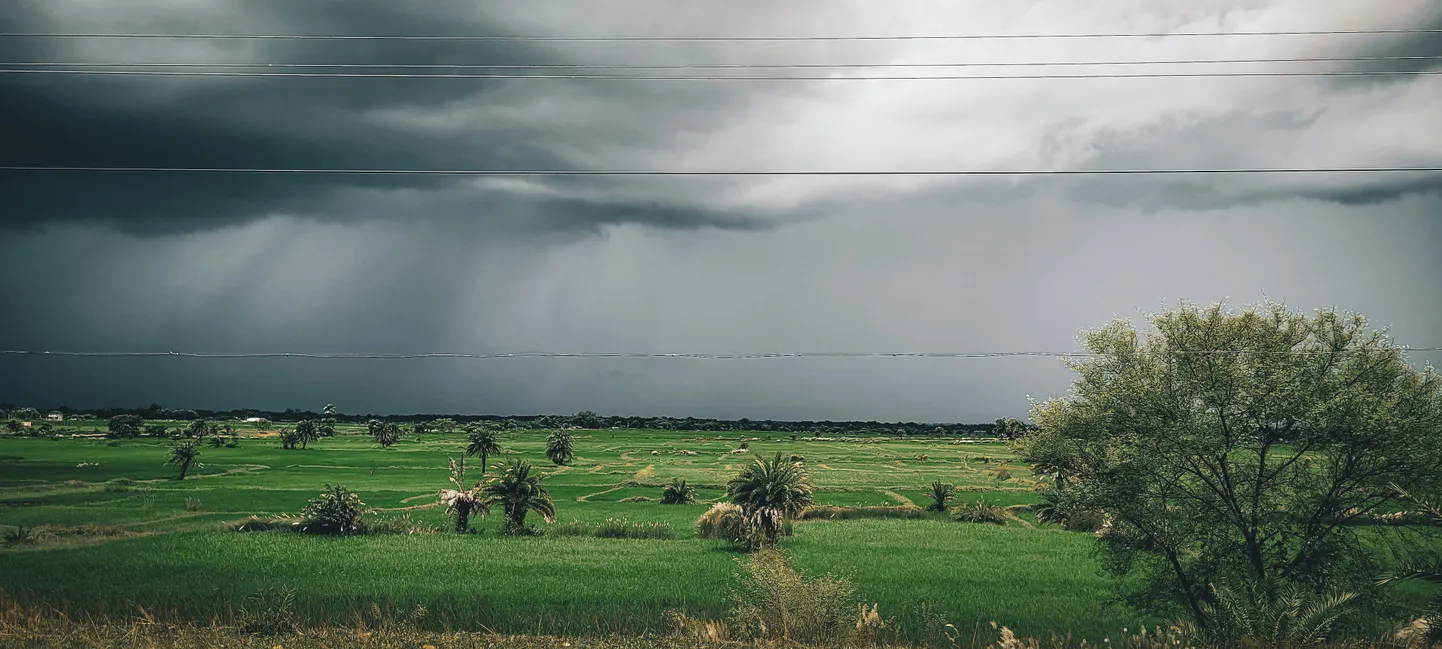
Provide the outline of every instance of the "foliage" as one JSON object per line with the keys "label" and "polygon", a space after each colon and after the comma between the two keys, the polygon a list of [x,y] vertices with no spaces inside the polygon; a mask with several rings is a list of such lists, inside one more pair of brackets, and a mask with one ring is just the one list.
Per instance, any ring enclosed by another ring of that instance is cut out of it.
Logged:
{"label": "foliage", "polygon": [[327,404],[322,411],[322,417],[318,423],[317,428],[319,436],[324,437],[331,437],[335,435],[336,418],[339,413],[335,406],[331,404]]}
{"label": "foliage", "polygon": [[787,643],[815,643],[822,646],[842,646],[864,625],[858,623],[858,600],[853,584],[848,580],[829,575],[807,578],[778,550],[768,548],[749,556],[737,580],[739,585],[733,593],[733,607],[730,617],[733,627],[756,639],[775,639]]}
{"label": "foliage", "polygon": [[580,536],[604,538],[651,539],[670,540],[675,538],[675,533],[668,522],[636,521],[612,517],[598,523],[590,523],[575,521],[554,528],[547,533],[559,536]]}
{"label": "foliage", "polygon": [[376,443],[385,448],[389,448],[395,444],[399,439],[401,435],[401,430],[399,426],[392,422],[373,419],[367,422],[367,427],[370,434]]}
{"label": "foliage", "polygon": [[207,419],[195,419],[187,426],[184,433],[186,437],[198,439],[202,439],[214,433],[217,429],[217,425],[213,422]]}
{"label": "foliage", "polygon": [[483,516],[489,513],[489,504],[482,499],[480,484],[468,488],[464,484],[465,460],[463,455],[458,464],[454,458],[448,458],[450,473],[450,480],[456,489],[444,489],[439,493],[440,502],[445,505],[447,515],[455,520],[455,532],[465,532],[470,530],[469,521],[471,514],[479,514]]}
{"label": "foliage", "polygon": [[502,450],[499,444],[499,433],[487,426],[473,423],[466,426],[469,442],[465,452],[465,456],[481,456],[481,469],[483,477],[487,466],[488,456],[499,454]]}
{"label": "foliage", "polygon": [[1311,319],[1274,306],[1230,315],[1217,306],[1206,309],[1184,308],[1151,318],[1157,332],[1144,340],[1124,321],[1086,334],[1089,359],[1068,362],[1079,373],[1070,398],[1036,404],[1031,415],[1040,427],[1017,446],[1025,459],[1049,466],[1042,472],[1066,474],[1079,507],[1107,512],[1110,523],[1100,531],[1106,568],[1126,578],[1128,601],[1158,613],[1186,612],[1200,627],[1207,624],[1204,605],[1214,599],[1209,583],[1297,583],[1316,593],[1334,587],[1363,595],[1378,567],[1353,523],[1397,504],[1389,484],[1432,490],[1442,479],[1442,382],[1435,373],[1414,371],[1382,334],[1368,331],[1364,319],[1321,310]]}
{"label": "foliage", "polygon": [[555,465],[563,465],[568,463],[574,458],[573,443],[573,437],[568,431],[556,430],[548,436],[546,444],[546,455]]}
{"label": "foliage", "polygon": [[8,547],[13,547],[23,545],[30,545],[36,543],[37,535],[34,527],[17,526],[6,530],[0,538],[0,543]]}
{"label": "foliage", "polygon": [[987,498],[983,497],[973,502],[964,502],[952,510],[952,519],[959,522],[983,523],[1001,525],[1007,525],[1007,520],[1004,509],[999,506],[992,504]]}
{"label": "foliage", "polygon": [[732,542],[740,542],[745,536],[745,517],[741,507],[732,503],[716,503],[696,520],[697,536],[703,539],[722,540]]}
{"label": "foliage", "polygon": [[1000,467],[995,471],[994,476],[997,481],[1007,481],[1011,479],[1012,475],[1008,468],[1004,467]]}
{"label": "foliage", "polygon": [[114,438],[122,438],[121,437],[132,438],[139,436],[144,423],[140,416],[127,414],[122,414],[110,418],[107,425],[107,436]]}
{"label": "foliage", "polygon": [[166,463],[176,465],[179,470],[178,479],[183,480],[187,472],[192,468],[199,468],[203,466],[197,460],[200,452],[196,443],[192,441],[174,445],[169,451],[169,456]]}
{"label": "foliage", "polygon": [[244,634],[270,636],[294,632],[298,626],[295,611],[295,590],[273,587],[247,596],[245,605],[240,614],[240,631]]}
{"label": "foliage", "polygon": [[758,458],[727,483],[727,494],[731,502],[741,507],[749,528],[758,533],[757,543],[774,545],[784,520],[797,515],[804,508],[812,503],[813,488],[809,476],[801,464],[786,461],[778,451],[771,459]]}
{"label": "foliage", "polygon": [[325,489],[318,498],[311,499],[301,514],[301,520],[296,529],[305,533],[349,535],[365,533],[365,526],[362,519],[367,509],[359,497],[344,486],[327,484]]}
{"label": "foliage", "polygon": [[308,419],[304,419],[296,423],[294,430],[294,437],[295,441],[300,443],[302,449],[307,448],[308,444],[315,441],[320,437],[319,428],[315,421]]}
{"label": "foliage", "polygon": [[1009,440],[1018,440],[1025,436],[1028,431],[1028,426],[1023,422],[1014,418],[1002,418],[996,420],[992,432],[996,437]]}
{"label": "foliage", "polygon": [[690,504],[695,502],[695,489],[689,485],[685,479],[679,478],[673,478],[671,483],[664,487],[662,496],[661,503],[666,504]]}
{"label": "foliage", "polygon": [[1181,625],[1206,645],[1212,646],[1290,649],[1319,646],[1325,642],[1332,626],[1356,597],[1350,593],[1313,593],[1294,583],[1278,585],[1264,582],[1256,582],[1237,588],[1212,585],[1212,597],[1201,606],[1206,622],[1203,626],[1188,622]]}
{"label": "foliage", "polygon": [[437,433],[448,434],[455,431],[457,425],[456,421],[450,418],[438,418],[430,421],[425,425],[429,430]]}
{"label": "foliage", "polygon": [[943,512],[947,510],[948,502],[955,498],[956,491],[955,486],[949,483],[943,483],[940,479],[936,479],[930,484],[927,494],[931,501],[927,508],[928,511],[939,512]]}
{"label": "foliage", "polygon": [[547,523],[554,523],[556,510],[549,493],[541,484],[544,476],[535,471],[529,462],[521,459],[501,466],[500,473],[488,481],[481,490],[481,502],[487,511],[498,506],[507,518],[502,532],[510,536],[528,533],[524,523],[529,511],[540,514]]}

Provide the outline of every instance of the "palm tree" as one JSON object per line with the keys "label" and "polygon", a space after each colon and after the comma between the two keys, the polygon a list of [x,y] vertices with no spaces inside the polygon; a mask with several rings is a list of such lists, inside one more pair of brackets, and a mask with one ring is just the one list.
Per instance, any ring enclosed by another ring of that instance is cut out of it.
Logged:
{"label": "palm tree", "polygon": [[544,476],[534,471],[530,463],[522,459],[505,465],[498,465],[500,473],[489,480],[481,490],[481,504],[488,510],[499,505],[506,517],[504,534],[520,534],[525,532],[524,522],[528,512],[533,511],[539,514],[550,524],[555,521],[555,506],[547,490],[540,484]]}
{"label": "palm tree", "polygon": [[465,453],[466,457],[480,455],[482,470],[482,476],[484,476],[489,455],[502,453],[499,444],[499,433],[485,425],[477,424],[471,424],[466,427],[470,441]]}
{"label": "palm tree", "polygon": [[688,485],[686,479],[674,478],[671,483],[663,489],[662,504],[690,504],[694,502],[694,488]]}
{"label": "palm tree", "polygon": [[295,428],[295,440],[301,444],[302,449],[306,448],[309,442],[316,441],[319,437],[318,427],[314,421],[306,419],[298,422]]}
{"label": "palm tree", "polygon": [[367,427],[375,442],[379,444],[383,447],[388,448],[397,442],[401,432],[399,426],[391,422],[372,419],[367,422]]}
{"label": "palm tree", "polygon": [[335,428],[336,418],[338,411],[333,404],[327,404],[322,411],[322,418],[318,427],[320,436],[325,437],[332,437],[335,433]]}
{"label": "palm tree", "polygon": [[463,455],[458,465],[454,458],[448,458],[451,473],[450,480],[457,488],[442,490],[439,495],[441,501],[446,507],[446,514],[456,519],[456,532],[466,532],[469,528],[469,519],[472,514],[479,514],[483,516],[489,513],[489,504],[482,499],[481,484],[468,488],[464,486],[465,460]]}
{"label": "palm tree", "polygon": [[955,497],[956,490],[953,484],[946,483],[942,483],[939,479],[935,479],[928,490],[928,496],[934,501],[926,508],[930,511],[937,512],[942,512],[946,511],[948,501]]}
{"label": "palm tree", "polygon": [[764,544],[775,545],[785,518],[798,514],[803,508],[812,503],[812,487],[809,476],[801,464],[785,461],[779,452],[770,460],[758,458],[727,484],[727,492],[731,502],[740,506],[749,526],[761,533]]}
{"label": "palm tree", "polygon": [[174,464],[178,466],[180,470],[180,474],[178,479],[183,480],[189,469],[202,466],[197,460],[199,453],[196,442],[188,442],[181,444],[177,444],[171,448],[167,464]]}
{"label": "palm tree", "polygon": [[574,457],[572,436],[568,431],[557,430],[548,435],[546,454],[555,465],[563,465],[571,461]]}

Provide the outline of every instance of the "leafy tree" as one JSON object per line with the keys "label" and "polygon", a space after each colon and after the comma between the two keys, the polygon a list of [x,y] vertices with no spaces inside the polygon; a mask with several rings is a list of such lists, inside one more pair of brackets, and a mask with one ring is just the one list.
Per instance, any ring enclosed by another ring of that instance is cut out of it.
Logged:
{"label": "leafy tree", "polygon": [[470,529],[469,520],[472,514],[478,513],[484,516],[489,512],[488,503],[482,496],[482,486],[478,484],[468,488],[464,485],[465,459],[463,455],[459,463],[454,458],[448,458],[450,469],[450,480],[456,489],[445,489],[440,492],[440,500],[446,507],[446,514],[456,521],[455,532],[465,532]]}
{"label": "leafy tree", "polygon": [[169,452],[169,457],[166,463],[176,465],[180,471],[178,479],[183,480],[187,472],[192,468],[201,466],[197,459],[200,452],[194,441],[174,445]]}
{"label": "leafy tree", "polygon": [[149,424],[144,427],[144,432],[147,436],[160,438],[169,436],[169,430],[164,425],[158,424]]}
{"label": "leafy tree", "polygon": [[300,438],[298,432],[294,427],[287,429],[283,429],[280,433],[280,439],[282,443],[282,448],[286,450],[293,450],[300,444]]}
{"label": "leafy tree", "polygon": [[998,437],[1009,440],[1016,440],[1022,438],[1027,432],[1028,428],[1024,422],[1014,418],[1001,418],[996,420],[993,430],[993,434]]}
{"label": "leafy tree", "polygon": [[267,429],[272,423],[270,420],[263,418],[259,418],[257,421],[251,422],[253,428],[258,431],[262,431]]}
{"label": "leafy tree", "polygon": [[539,514],[550,524],[555,521],[555,508],[549,492],[540,484],[544,476],[534,471],[532,466],[523,459],[499,466],[501,473],[489,480],[482,489],[482,504],[488,510],[499,506],[506,517],[504,533],[510,535],[526,533],[525,520],[528,512],[533,511]]}
{"label": "leafy tree", "polygon": [[383,447],[388,448],[392,446],[398,441],[401,434],[400,427],[392,422],[373,419],[367,422],[367,427],[374,441]]}
{"label": "leafy tree", "polygon": [[928,492],[928,496],[932,499],[932,503],[928,505],[927,510],[935,512],[943,512],[947,510],[948,505],[948,501],[955,498],[956,492],[954,485],[941,482],[938,478],[931,483]]}
{"label": "leafy tree", "polygon": [[360,500],[359,496],[342,485],[328,485],[318,498],[312,499],[302,513],[302,520],[296,527],[301,531],[311,533],[348,535],[364,533],[365,529],[363,515],[368,511],[366,505]]}
{"label": "leafy tree", "polygon": [[439,418],[430,421],[427,425],[428,429],[432,431],[444,434],[448,434],[454,431],[457,425],[453,419],[447,418]]}
{"label": "leafy tree", "polygon": [[24,430],[23,423],[17,419],[8,419],[5,423],[6,430],[13,434],[17,434]]}
{"label": "leafy tree", "polygon": [[664,487],[661,502],[663,504],[690,504],[695,502],[695,493],[694,488],[687,484],[687,480],[680,478],[673,478],[671,483]]}
{"label": "leafy tree", "polygon": [[596,413],[589,411],[583,411],[571,418],[571,423],[579,428],[588,429],[598,428],[600,425],[600,420]]}
{"label": "leafy tree", "polygon": [[549,459],[556,465],[563,465],[568,463],[574,458],[573,443],[573,436],[566,430],[555,430],[548,436],[546,453]]}
{"label": "leafy tree", "polygon": [[730,502],[740,506],[749,526],[760,534],[759,542],[768,545],[775,545],[785,519],[794,516],[812,502],[813,489],[809,476],[801,464],[788,462],[778,453],[771,459],[758,458],[728,482],[727,491]]}
{"label": "leafy tree", "polygon": [[1187,307],[1152,318],[1156,332],[1143,341],[1127,322],[1117,322],[1084,336],[1092,358],[1068,362],[1078,373],[1070,398],[1035,404],[1032,416],[1040,428],[1018,444],[1022,456],[1030,462],[1045,448],[1046,463],[1072,479],[1065,491],[1078,508],[1103,512],[1110,520],[1100,531],[1106,567],[1133,585],[1126,593],[1132,602],[1159,613],[1187,612],[1201,629],[1219,623],[1208,613],[1217,598],[1214,586],[1265,584],[1270,607],[1291,583],[1318,595],[1338,591],[1364,593],[1378,567],[1354,524],[1399,502],[1390,484],[1434,492],[1442,477],[1442,383],[1433,371],[1414,371],[1381,333],[1368,331],[1364,319],[1321,310],[1311,318],[1271,305],[1237,314]]}
{"label": "leafy tree", "polygon": [[23,421],[31,421],[41,418],[38,410],[32,407],[23,407],[14,411],[13,416]]}
{"label": "leafy tree", "polygon": [[131,438],[136,437],[140,434],[144,421],[137,415],[122,414],[112,417],[107,424],[107,436],[113,438],[126,437]]}
{"label": "leafy tree", "polygon": [[465,452],[465,456],[479,456],[481,460],[482,476],[484,476],[489,455],[499,454],[502,450],[499,444],[499,435],[496,431],[486,426],[478,424],[469,424],[467,428],[469,444]]}
{"label": "leafy tree", "polygon": [[319,438],[319,428],[314,420],[304,419],[296,423],[294,434],[296,441],[299,442],[303,450],[307,448],[309,443],[315,441]]}

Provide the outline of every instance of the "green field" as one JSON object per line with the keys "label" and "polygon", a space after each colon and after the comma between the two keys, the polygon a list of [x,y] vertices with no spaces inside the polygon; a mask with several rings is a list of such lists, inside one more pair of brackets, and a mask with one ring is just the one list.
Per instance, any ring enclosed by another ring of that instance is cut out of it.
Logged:
{"label": "green field", "polygon": [[[676,540],[605,539],[584,537],[501,538],[494,519],[475,522],[482,535],[432,534],[323,538],[276,532],[235,532],[232,526],[253,514],[295,514],[328,483],[346,484],[383,518],[407,514],[436,528],[449,529],[436,493],[449,485],[446,457],[461,454],[463,434],[407,435],[393,449],[382,450],[358,429],[347,427],[306,450],[282,450],[277,439],[246,431],[238,448],[201,448],[202,467],[180,482],[165,461],[167,441],[142,438],[117,442],[98,437],[0,438],[0,526],[89,526],[80,533],[51,535],[44,543],[0,550],[0,588],[12,596],[87,612],[133,614],[137,607],[201,621],[233,613],[249,594],[273,586],[294,588],[302,614],[311,622],[344,622],[373,603],[398,612],[424,606],[427,623],[442,628],[574,634],[662,630],[665,610],[685,610],[694,617],[723,615],[740,554],[725,544],[694,538],[694,519],[709,506],[621,501],[635,496],[660,497],[662,483],[679,476],[698,486],[698,498],[720,499],[725,481],[754,456],[778,452],[804,455],[821,503],[841,505],[924,504],[922,488],[936,478],[956,484],[965,500],[984,496],[1004,506],[1032,502],[1032,474],[1001,444],[944,439],[807,441],[785,434],[745,433],[750,452],[734,455],[742,434],[620,430],[574,430],[576,458],[571,466],[555,467],[543,455],[545,431],[506,433],[502,460],[524,457],[544,468],[560,523],[618,518],[669,523]],[[845,575],[910,639],[934,639],[945,622],[967,630],[996,621],[1025,634],[1067,633],[1097,639],[1147,619],[1106,603],[1113,586],[1091,557],[1092,536],[1041,526],[1024,513],[1005,527],[952,522],[942,514],[927,520],[802,521],[781,545],[805,572]],[[1003,465],[1012,476],[1003,483],[995,475]]]}

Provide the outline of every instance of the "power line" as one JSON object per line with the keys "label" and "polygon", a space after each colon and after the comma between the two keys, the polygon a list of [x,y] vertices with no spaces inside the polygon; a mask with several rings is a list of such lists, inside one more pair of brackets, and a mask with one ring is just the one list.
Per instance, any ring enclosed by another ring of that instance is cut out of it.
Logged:
{"label": "power line", "polygon": [[874,76],[761,76],[669,75],[559,74],[476,74],[350,73],[141,70],[94,70],[37,68],[31,69],[0,69],[0,74],[32,74],[106,76],[267,78],[431,79],[471,80],[494,79],[641,81],[887,81],[958,80],[1016,80],[1071,79],[1296,77],[1354,77],[1428,75],[1442,74],[1442,70],[1396,71],[1319,71],[1251,72],[1147,73],[1095,73],[1073,74]]}
{"label": "power line", "polygon": [[471,176],[825,176],[1059,176],[1237,174],[1386,173],[1409,172],[1442,172],[1442,166],[1394,167],[1284,168],[1154,169],[1091,169],[1027,170],[790,170],[765,171],[755,170],[697,171],[675,170],[493,170],[471,169],[336,169],[135,167],[50,166],[7,166],[0,166],[0,171],[38,172],[153,173],[201,173],[359,175]]}
{"label": "power line", "polygon": [[892,63],[768,64],[739,63],[729,64],[576,64],[412,64],[229,62],[214,63],[196,62],[5,62],[1,66],[104,68],[262,68],[301,69],[577,69],[678,70],[701,69],[861,69],[908,68],[1009,67],[1104,66],[1285,63],[1340,62],[1439,61],[1442,56],[1432,55],[1413,56],[1302,57],[1290,58],[1270,58],[1085,61]]}
{"label": "power line", "polygon": [[[479,353],[455,353],[447,352],[403,354],[300,352],[228,353],[211,353],[164,351],[148,352],[100,352],[0,350],[0,355],[19,356],[106,358],[145,358],[156,357],[212,359],[291,358],[334,360],[380,360],[459,359],[493,360],[517,358],[577,358],[656,359],[743,360],[794,358],[912,358],[957,359],[1019,357],[1097,357],[1116,355],[1102,352],[1051,351],[933,352],[802,352],[714,354],[710,353],[544,352]],[[1175,350],[1179,354],[1205,354],[1320,355],[1333,354],[1336,350]],[[1393,349],[1402,352],[1442,352],[1442,347],[1402,347]]]}
{"label": "power line", "polygon": [[13,38],[166,39],[217,40],[406,41],[541,41],[564,42],[749,42],[971,40],[1140,38],[1189,37],[1364,35],[1398,35],[1442,33],[1442,29],[1375,29],[1366,30],[1248,31],[1225,32],[1074,33],[1022,34],[885,35],[867,36],[573,36],[551,35],[353,35],[297,34],[173,34],[151,33],[0,33],[0,37]]}

